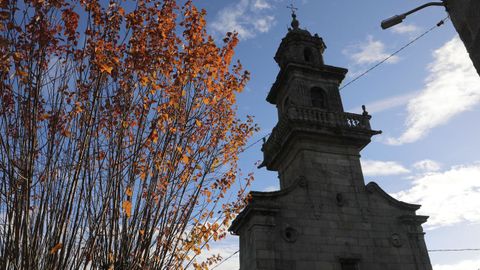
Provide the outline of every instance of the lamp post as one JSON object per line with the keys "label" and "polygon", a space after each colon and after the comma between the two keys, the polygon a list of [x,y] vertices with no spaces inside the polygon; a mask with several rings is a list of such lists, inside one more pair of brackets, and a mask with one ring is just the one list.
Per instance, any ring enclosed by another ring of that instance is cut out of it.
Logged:
{"label": "lamp post", "polygon": [[400,15],[396,15],[382,21],[381,24],[382,29],[386,29],[391,27],[400,23],[409,15],[427,7],[432,6],[443,6],[445,7],[446,5],[444,1],[440,2],[430,2],[409,11]]}

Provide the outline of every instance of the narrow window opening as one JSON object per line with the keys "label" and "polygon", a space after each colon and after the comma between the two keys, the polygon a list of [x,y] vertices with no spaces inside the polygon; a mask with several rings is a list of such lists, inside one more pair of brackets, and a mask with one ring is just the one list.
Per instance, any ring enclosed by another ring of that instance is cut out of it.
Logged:
{"label": "narrow window opening", "polygon": [[305,48],[304,51],[304,60],[307,62],[312,62],[312,58],[313,58],[312,52],[310,48]]}
{"label": "narrow window opening", "polygon": [[285,111],[290,104],[290,101],[288,96],[284,101],[283,106],[283,108]]}
{"label": "narrow window opening", "polygon": [[357,259],[340,259],[341,269],[342,270],[359,270],[358,263],[359,260]]}
{"label": "narrow window opening", "polygon": [[327,107],[327,104],[325,91],[320,88],[316,87],[315,87],[311,89],[311,94],[312,106],[317,108],[324,109]]}
{"label": "narrow window opening", "polygon": [[357,265],[357,263],[353,262],[342,262],[341,265],[341,270],[358,270]]}

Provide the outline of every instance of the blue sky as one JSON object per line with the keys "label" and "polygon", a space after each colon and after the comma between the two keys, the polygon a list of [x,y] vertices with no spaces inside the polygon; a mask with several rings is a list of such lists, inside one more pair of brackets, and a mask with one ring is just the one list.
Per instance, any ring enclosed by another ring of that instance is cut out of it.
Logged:
{"label": "blue sky", "polygon": [[[450,21],[434,30],[376,69],[341,91],[344,106],[347,111],[359,113],[363,103],[373,117],[371,126],[384,132],[362,151],[362,165],[366,182],[375,181],[391,195],[406,202],[423,204],[419,214],[430,215],[430,220],[425,224],[427,247],[434,249],[480,248],[480,160],[478,156],[480,127],[480,78],[474,69]],[[299,26],[322,36],[327,46],[324,56],[326,64],[348,68],[350,72],[344,83],[350,80],[427,30],[448,15],[443,8],[433,7],[409,16],[404,23],[389,30],[381,30],[380,23],[383,19],[416,7],[422,2],[398,0],[339,0],[331,1],[297,0],[292,3],[298,7]],[[279,0],[247,0],[231,1],[197,0],[196,5],[206,9],[209,32],[219,40],[226,31],[237,31],[241,36],[236,55],[251,74],[251,81],[238,100],[239,113],[254,115],[262,130],[251,139],[252,143],[270,132],[277,120],[276,108],[264,100],[279,70],[272,58],[291,21],[290,11],[285,7],[293,2]],[[467,252],[431,253],[430,257],[435,270],[477,270],[480,266],[480,252]],[[254,171],[256,179],[251,189],[263,191],[278,189],[277,173],[255,168],[254,163],[262,158],[259,143],[241,155],[241,167],[244,172]],[[229,237],[225,242],[213,245],[212,252],[219,252],[225,257],[239,249],[236,237]],[[238,256],[235,256],[216,269],[238,269]]]}

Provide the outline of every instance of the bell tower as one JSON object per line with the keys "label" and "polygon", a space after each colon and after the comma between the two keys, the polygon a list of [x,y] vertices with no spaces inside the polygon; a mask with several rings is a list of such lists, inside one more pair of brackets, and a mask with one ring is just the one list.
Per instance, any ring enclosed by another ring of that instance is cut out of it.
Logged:
{"label": "bell tower", "polygon": [[280,190],[272,192],[250,192],[251,200],[245,209],[239,214],[230,227],[232,233],[240,236],[240,270],[247,270],[308,270],[432,270],[424,239],[422,225],[428,217],[415,215],[420,206],[397,201],[386,193],[374,182],[365,185],[360,163],[360,151],[371,142],[371,137],[382,132],[371,129],[370,123],[371,117],[363,106],[363,115],[344,112],[339,87],[347,72],[344,68],[325,65],[323,55],[326,46],[322,38],[301,28],[294,11],[292,13],[292,22],[287,34],[282,40],[274,58],[281,69],[267,97],[269,103],[276,105],[278,112],[278,122],[267,141],[262,146],[264,160],[260,167],[279,172]]}
{"label": "bell tower", "polygon": [[[306,158],[316,159],[317,153],[334,153],[339,154],[338,158],[344,159],[351,155],[359,157],[359,151],[370,142],[370,137],[381,132],[370,129],[370,117],[366,111],[361,115],[345,113],[338,88],[347,73],[346,69],[324,64],[323,55],[326,46],[322,38],[316,34],[312,36],[308,31],[300,28],[294,12],[292,18],[292,26],[281,43],[274,58],[281,70],[267,97],[267,101],[276,106],[278,111],[278,123],[267,142],[263,145],[264,163],[268,170],[278,171],[280,176],[280,187],[288,187],[299,171],[306,172]],[[363,181],[357,179],[355,185],[363,185]]]}

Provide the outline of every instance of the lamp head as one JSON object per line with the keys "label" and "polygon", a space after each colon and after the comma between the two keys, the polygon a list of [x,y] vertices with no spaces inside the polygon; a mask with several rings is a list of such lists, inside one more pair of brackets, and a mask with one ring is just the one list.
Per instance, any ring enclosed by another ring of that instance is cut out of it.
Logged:
{"label": "lamp head", "polygon": [[403,15],[396,15],[394,16],[389,18],[382,21],[381,24],[382,29],[386,29],[394,26],[401,23],[405,18],[407,16]]}

